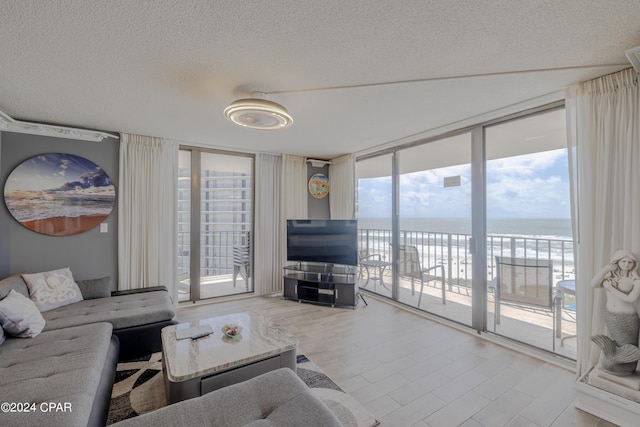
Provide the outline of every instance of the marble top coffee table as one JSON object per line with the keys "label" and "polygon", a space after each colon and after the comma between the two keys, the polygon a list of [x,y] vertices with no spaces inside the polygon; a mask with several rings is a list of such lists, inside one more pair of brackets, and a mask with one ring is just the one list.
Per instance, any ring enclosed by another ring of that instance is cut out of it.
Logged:
{"label": "marble top coffee table", "polygon": [[[162,358],[165,387],[168,403],[172,403],[201,395],[214,390],[249,379],[260,374],[283,367],[288,367],[295,371],[297,338],[260,314],[251,312],[243,312],[222,316],[209,318],[193,322],[169,326],[162,329]],[[176,330],[196,327],[205,328],[209,325],[214,332],[210,335],[195,339],[177,339]],[[234,338],[226,336],[222,331],[222,327],[229,324],[238,325],[242,328],[240,334]]]}

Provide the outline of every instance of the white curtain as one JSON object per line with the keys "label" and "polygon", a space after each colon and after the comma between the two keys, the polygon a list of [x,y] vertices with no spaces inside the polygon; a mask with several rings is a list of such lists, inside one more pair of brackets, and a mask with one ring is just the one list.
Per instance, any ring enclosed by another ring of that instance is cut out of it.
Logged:
{"label": "white curtain", "polygon": [[256,191],[255,196],[256,202],[254,254],[254,290],[256,295],[266,295],[281,291],[283,287],[282,268],[283,250],[281,236],[283,232],[282,226],[283,221],[281,201],[282,189],[282,157],[278,155],[258,154],[256,161]]}
{"label": "white curtain", "polygon": [[176,273],[177,248],[176,241],[176,217],[178,170],[178,144],[158,138],[126,134],[121,134],[120,151],[120,165],[118,203],[119,222],[118,227],[118,289],[131,289],[158,286],[167,286],[175,304],[177,302]]}
{"label": "white curtain", "polygon": [[282,180],[283,191],[282,204],[284,219],[307,219],[308,213],[307,169],[306,159],[304,157],[288,155],[283,155]]}
{"label": "white curtain", "polygon": [[569,87],[566,91],[567,124],[572,177],[574,230],[576,242],[576,259],[578,335],[578,376],[582,375],[599,360],[600,349],[589,340],[592,335],[604,333],[605,296],[601,289],[592,289],[589,282],[601,268],[609,262],[614,252],[620,249],[627,249],[640,256],[640,89],[637,75],[631,68],[623,71]]}
{"label": "white curtain", "polygon": [[329,195],[330,215],[331,219],[351,219],[355,218],[355,161],[354,156],[350,154],[332,160],[329,169],[330,190]]}
{"label": "white curtain", "polygon": [[307,165],[306,158],[299,156],[287,155],[283,155],[282,162],[282,195],[281,200],[282,206],[280,222],[281,226],[280,233],[280,265],[283,266],[286,262],[286,244],[287,240],[286,229],[286,219],[307,219],[308,215]]}

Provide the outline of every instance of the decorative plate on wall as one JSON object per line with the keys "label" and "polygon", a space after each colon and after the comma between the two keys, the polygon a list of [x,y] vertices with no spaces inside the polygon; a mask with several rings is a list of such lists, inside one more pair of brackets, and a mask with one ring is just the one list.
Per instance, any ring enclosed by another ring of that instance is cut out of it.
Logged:
{"label": "decorative plate on wall", "polygon": [[65,236],[77,234],[90,230],[100,224],[112,212],[116,197],[115,188],[110,178],[101,167],[83,157],[61,153],[51,153],[35,156],[23,162],[12,171],[4,186],[4,200],[11,215],[23,226],[39,233],[56,236]]}
{"label": "decorative plate on wall", "polygon": [[315,198],[321,199],[328,196],[330,187],[328,178],[324,174],[318,173],[311,176],[308,183],[308,188],[311,195]]}

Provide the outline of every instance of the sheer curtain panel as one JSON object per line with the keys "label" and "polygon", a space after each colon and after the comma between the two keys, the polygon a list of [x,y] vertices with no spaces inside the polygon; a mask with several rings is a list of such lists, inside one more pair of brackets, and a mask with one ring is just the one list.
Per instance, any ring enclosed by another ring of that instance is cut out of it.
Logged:
{"label": "sheer curtain panel", "polygon": [[255,295],[266,295],[281,291],[283,287],[282,270],[283,250],[281,237],[283,220],[281,203],[282,191],[282,174],[283,164],[281,155],[259,154],[256,159],[256,208],[254,256]]}
{"label": "sheer curtain panel", "polygon": [[166,286],[173,298],[173,302],[177,304],[176,269],[177,256],[176,249],[176,217],[178,170],[178,144],[158,138],[126,134],[122,134],[120,146],[120,164],[118,208],[119,221],[118,234],[118,265],[119,273],[118,288],[122,290],[158,286]]}
{"label": "sheer curtain panel", "polygon": [[[283,192],[282,203],[284,219],[306,219],[308,215],[307,171],[306,158],[299,156],[283,155],[283,167],[282,180]],[[283,234],[286,240],[286,233]]]}
{"label": "sheer curtain panel", "polygon": [[355,216],[355,160],[353,155],[347,155],[334,159],[329,167],[329,178],[331,183],[329,195],[330,215],[332,219],[353,219]]}
{"label": "sheer curtain panel", "polygon": [[578,376],[582,375],[599,360],[600,349],[589,340],[591,336],[605,332],[604,320],[606,297],[601,289],[591,289],[590,281],[602,267],[609,263],[613,253],[620,249],[628,249],[640,257],[640,91],[637,74],[631,68],[620,72],[571,86],[566,91],[567,122],[573,195],[573,212],[576,246],[576,259],[578,334]]}

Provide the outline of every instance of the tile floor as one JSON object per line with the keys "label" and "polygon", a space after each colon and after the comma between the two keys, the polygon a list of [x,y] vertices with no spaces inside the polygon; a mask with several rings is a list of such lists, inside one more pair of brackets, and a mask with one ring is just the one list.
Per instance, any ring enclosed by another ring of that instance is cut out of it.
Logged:
{"label": "tile floor", "polygon": [[346,391],[368,408],[381,422],[381,426],[396,427],[410,426],[433,427],[456,426],[554,426],[590,426],[605,427],[614,425],[573,407],[575,375],[572,371],[488,341],[472,333],[464,332],[371,297],[367,298],[368,306],[361,304],[354,310],[334,308],[282,300],[280,296],[247,298],[224,302],[181,305],[177,311],[178,321],[185,321],[242,311],[259,311],[272,319],[299,337],[299,349],[320,367]]}

